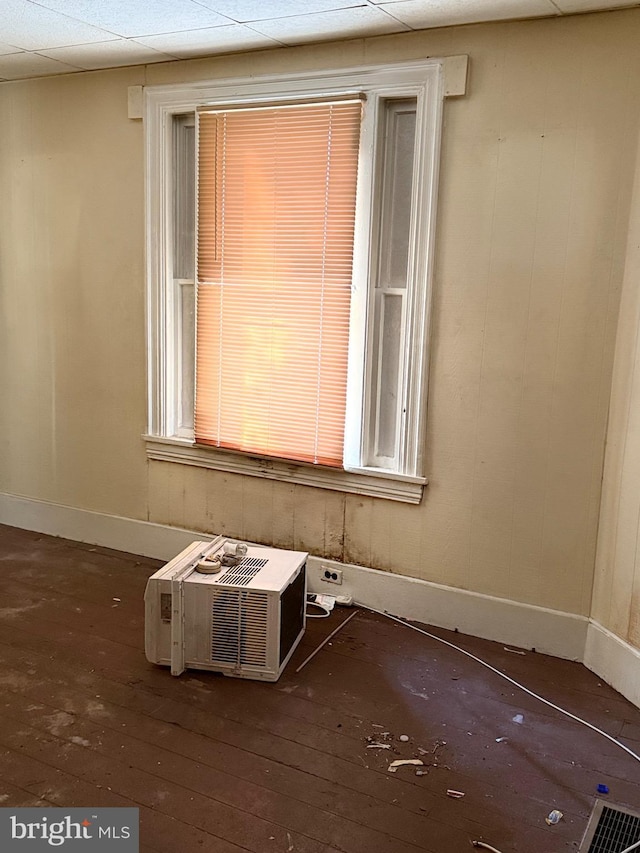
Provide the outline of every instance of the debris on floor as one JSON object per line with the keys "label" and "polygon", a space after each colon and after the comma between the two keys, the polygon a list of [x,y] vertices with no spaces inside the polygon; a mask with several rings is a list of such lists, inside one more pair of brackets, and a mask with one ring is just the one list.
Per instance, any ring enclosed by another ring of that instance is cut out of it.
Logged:
{"label": "debris on floor", "polygon": [[395,773],[400,766],[410,765],[423,766],[423,761],[419,759],[400,759],[392,762],[388,767],[388,772]]}
{"label": "debris on floor", "polygon": [[432,760],[427,760],[425,759],[423,763],[429,768],[433,767],[436,768],[441,767],[445,769],[450,769],[448,765],[440,764],[438,757],[438,750],[439,750],[446,746],[447,742],[440,740],[436,740],[434,745],[431,751],[426,750],[418,746],[418,752],[423,756],[431,756]]}
{"label": "debris on floor", "polygon": [[367,748],[392,749],[392,744],[388,742],[393,740],[392,732],[384,731],[382,732],[377,732],[366,737]]}
{"label": "debris on floor", "polygon": [[545,819],[545,821],[549,826],[558,824],[563,817],[563,813],[557,809],[553,809]]}
{"label": "debris on floor", "polygon": [[522,650],[510,648],[505,646],[503,649],[508,652],[521,655],[526,655],[526,652]]}
{"label": "debris on floor", "polygon": [[522,724],[524,721],[524,716],[521,714],[516,714],[512,719],[512,721],[518,724]]}
{"label": "debris on floor", "polygon": [[448,789],[446,793],[449,797],[457,799],[463,798],[465,796],[465,792],[463,792],[451,789]]}

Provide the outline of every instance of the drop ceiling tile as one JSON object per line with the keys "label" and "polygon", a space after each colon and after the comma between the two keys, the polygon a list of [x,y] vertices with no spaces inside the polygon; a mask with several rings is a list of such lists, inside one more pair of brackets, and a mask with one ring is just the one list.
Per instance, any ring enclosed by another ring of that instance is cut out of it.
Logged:
{"label": "drop ceiling tile", "polygon": [[84,70],[92,70],[173,60],[175,56],[165,54],[133,41],[121,39],[98,44],[71,46],[44,51],[40,52],[49,57],[75,66]]}
{"label": "drop ceiling tile", "polygon": [[639,0],[554,0],[557,7],[564,13],[576,13],[601,10],[610,9],[617,9],[621,7],[628,7],[640,5]]}
{"label": "drop ceiling tile", "polygon": [[38,0],[43,6],[124,37],[133,37],[224,25],[232,23],[229,19],[192,0],[91,0]]}
{"label": "drop ceiling tile", "polygon": [[295,44],[333,38],[354,38],[405,31],[407,26],[386,14],[378,8],[367,6],[335,11],[253,22],[251,28],[286,44]]}
{"label": "drop ceiling tile", "polygon": [[301,11],[307,14],[350,8],[365,5],[366,0],[307,0],[303,3],[297,0],[247,0],[198,0],[198,1],[238,22],[246,22],[296,16],[300,15]]}
{"label": "drop ceiling tile", "polygon": [[559,12],[549,0],[427,0],[397,0],[391,2],[385,1],[377,6],[414,29],[429,28],[487,21],[555,15]]}
{"label": "drop ceiling tile", "polygon": [[108,40],[113,34],[78,21],[25,0],[1,0],[0,33],[0,41],[15,45],[24,50],[35,50]]}
{"label": "drop ceiling tile", "polygon": [[11,45],[0,43],[0,55],[4,55],[9,54],[18,53],[22,52],[20,48]]}
{"label": "drop ceiling tile", "polygon": [[13,54],[0,57],[0,77],[9,80],[41,76],[47,76],[78,71],[78,68],[38,54],[24,52],[19,54]]}
{"label": "drop ceiling tile", "polygon": [[240,25],[220,27],[138,38],[137,42],[159,51],[170,54],[175,57],[183,59],[246,50],[280,46],[280,43],[267,36]]}

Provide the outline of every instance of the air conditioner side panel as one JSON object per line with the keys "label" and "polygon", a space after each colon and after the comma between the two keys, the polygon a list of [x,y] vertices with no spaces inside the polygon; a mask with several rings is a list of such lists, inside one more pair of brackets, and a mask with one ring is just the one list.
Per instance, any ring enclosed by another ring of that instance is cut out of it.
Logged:
{"label": "air conditioner side panel", "polygon": [[306,622],[306,594],[307,586],[306,563],[300,569],[299,573],[283,591],[280,597],[279,606],[280,616],[279,655],[278,663],[280,667],[284,666],[300,639],[301,634],[304,630]]}
{"label": "air conditioner side panel", "polygon": [[145,606],[145,656],[149,662],[159,664],[170,664],[171,650],[171,587],[168,581],[152,577],[147,583],[144,596]]}

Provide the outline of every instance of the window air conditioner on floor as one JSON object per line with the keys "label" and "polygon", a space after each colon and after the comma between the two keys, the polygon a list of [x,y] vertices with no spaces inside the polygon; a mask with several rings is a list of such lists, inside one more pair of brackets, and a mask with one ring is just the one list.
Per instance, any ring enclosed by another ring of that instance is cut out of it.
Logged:
{"label": "window air conditioner on floor", "polygon": [[220,536],[210,542],[196,541],[148,579],[145,594],[145,654],[151,663],[170,665],[172,674],[179,675],[187,668],[211,670],[231,676],[271,681],[277,681],[305,631],[306,571],[306,553],[240,544]]}

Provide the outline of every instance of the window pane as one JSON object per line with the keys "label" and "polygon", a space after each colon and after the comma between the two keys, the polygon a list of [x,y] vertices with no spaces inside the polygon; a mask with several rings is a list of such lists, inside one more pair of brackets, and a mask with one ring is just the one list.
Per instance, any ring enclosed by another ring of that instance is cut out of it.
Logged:
{"label": "window pane", "polygon": [[199,114],[198,250],[196,435],[199,442],[267,455],[337,466],[342,466],[356,186],[361,105],[358,101],[234,110]]}
{"label": "window pane", "polygon": [[174,121],[174,210],[174,278],[194,280],[195,241],[195,120],[193,114],[175,116]]}
{"label": "window pane", "polygon": [[174,162],[173,205],[173,239],[174,317],[179,345],[176,355],[176,426],[180,434],[192,434],[194,421],[195,333],[195,297],[194,293],[195,251],[195,113],[184,114],[173,117],[173,158]]}
{"label": "window pane", "polygon": [[377,287],[406,287],[407,282],[414,151],[415,147],[416,111],[416,99],[384,100],[384,149],[382,161],[383,186],[381,210],[379,271]]}
{"label": "window pane", "polygon": [[381,100],[378,155],[379,200],[377,206],[377,258],[373,313],[375,331],[371,350],[372,382],[370,393],[370,429],[366,445],[366,464],[396,471],[401,459],[400,425],[402,421],[404,401],[403,349],[409,268],[417,102],[413,98]]}
{"label": "window pane", "polygon": [[397,295],[381,294],[380,340],[379,385],[376,439],[376,455],[392,458],[396,456],[396,445],[398,414],[398,397],[400,385],[400,363],[402,332],[402,310],[403,296]]}
{"label": "window pane", "polygon": [[181,336],[181,345],[179,374],[181,379],[180,408],[180,429],[192,431],[194,424],[194,392],[195,370],[195,296],[193,283],[179,285]]}

